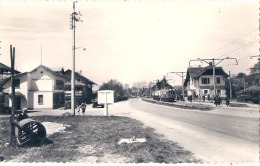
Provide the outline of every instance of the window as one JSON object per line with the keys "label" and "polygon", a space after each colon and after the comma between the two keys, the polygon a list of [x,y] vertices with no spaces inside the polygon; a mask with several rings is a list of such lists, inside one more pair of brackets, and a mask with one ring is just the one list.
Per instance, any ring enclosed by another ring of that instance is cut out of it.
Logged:
{"label": "window", "polygon": [[208,94],[208,90],[204,90],[204,95]]}
{"label": "window", "polygon": [[219,84],[221,83],[221,81],[220,77],[217,77],[216,79],[216,83]]}
{"label": "window", "polygon": [[43,95],[38,95],[38,105],[43,105]]}
{"label": "window", "polygon": [[210,84],[210,78],[201,78],[201,83],[204,84]]}
{"label": "window", "polygon": [[75,79],[78,81],[76,82],[80,82],[81,81],[80,78]]}
{"label": "window", "polygon": [[65,83],[61,80],[56,80],[56,85],[61,86],[65,85],[63,84]]}
{"label": "window", "polygon": [[14,79],[14,87],[16,88],[20,88],[20,79]]}

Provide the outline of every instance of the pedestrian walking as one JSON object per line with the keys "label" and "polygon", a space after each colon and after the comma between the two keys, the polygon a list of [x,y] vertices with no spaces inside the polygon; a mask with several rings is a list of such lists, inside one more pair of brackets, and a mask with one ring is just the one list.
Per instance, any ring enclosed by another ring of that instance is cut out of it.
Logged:
{"label": "pedestrian walking", "polygon": [[83,102],[80,106],[81,109],[83,114],[85,113],[86,108],[86,104],[84,103]]}
{"label": "pedestrian walking", "polygon": [[230,101],[228,97],[225,98],[225,99],[227,107],[229,106]]}
{"label": "pedestrian walking", "polygon": [[75,108],[79,115],[80,115],[80,106],[78,105],[77,104]]}
{"label": "pedestrian walking", "polygon": [[219,96],[215,96],[214,99],[214,104],[217,105],[215,106],[220,105],[221,99]]}
{"label": "pedestrian walking", "polygon": [[205,102],[205,95],[203,95],[202,98],[203,102]]}

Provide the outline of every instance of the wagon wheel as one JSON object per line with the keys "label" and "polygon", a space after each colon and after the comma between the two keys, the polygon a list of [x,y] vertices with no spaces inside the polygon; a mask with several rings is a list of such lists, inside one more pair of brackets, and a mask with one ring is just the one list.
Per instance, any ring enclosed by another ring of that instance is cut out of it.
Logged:
{"label": "wagon wheel", "polygon": [[42,144],[46,136],[46,131],[43,125],[40,123],[36,121],[29,119],[24,119],[19,122],[19,126],[20,126],[16,131],[16,135],[17,141],[19,146],[26,144],[26,143],[30,143],[33,145],[38,145]]}

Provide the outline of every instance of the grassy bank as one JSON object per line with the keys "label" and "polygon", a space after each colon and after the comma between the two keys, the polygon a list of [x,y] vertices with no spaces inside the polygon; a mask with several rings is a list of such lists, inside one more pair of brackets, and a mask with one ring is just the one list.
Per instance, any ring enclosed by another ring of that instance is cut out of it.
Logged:
{"label": "grassy bank", "polygon": [[[61,117],[47,116],[42,116],[40,117],[31,117],[40,122],[52,122],[70,125],[62,132],[57,132],[48,136],[43,146],[35,147],[27,147],[13,148],[4,144],[10,141],[10,127],[9,118],[0,118],[0,127],[1,131],[0,136],[0,156],[7,162],[73,162],[118,163],[147,163],[151,162],[156,163],[181,163],[200,162],[196,160],[191,152],[185,150],[176,143],[163,139],[162,135],[155,134],[153,128],[144,127],[143,124],[136,120],[127,117],[109,116],[111,117],[97,116],[65,116]],[[142,143],[134,143],[128,144],[126,143],[118,144],[118,141],[122,138],[133,138],[134,136],[137,138],[146,138],[146,142]]]}

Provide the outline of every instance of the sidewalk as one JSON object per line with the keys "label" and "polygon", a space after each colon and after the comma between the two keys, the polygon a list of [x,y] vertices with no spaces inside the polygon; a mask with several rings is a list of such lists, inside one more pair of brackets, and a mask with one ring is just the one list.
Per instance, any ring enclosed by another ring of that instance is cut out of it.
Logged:
{"label": "sidewalk", "polygon": [[[57,116],[62,116],[66,114],[74,115],[74,112],[70,109],[65,109],[67,110],[61,109],[42,109],[38,110],[28,110],[27,113],[29,117],[32,116],[40,116],[44,115]],[[100,115],[100,116],[104,115],[104,108],[92,108],[92,104],[88,104],[86,108],[86,110],[84,115]],[[78,116],[78,115],[83,116],[82,111],[78,112],[75,109],[75,115]],[[0,115],[0,117],[10,117],[10,115]]]}

